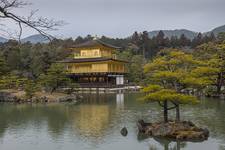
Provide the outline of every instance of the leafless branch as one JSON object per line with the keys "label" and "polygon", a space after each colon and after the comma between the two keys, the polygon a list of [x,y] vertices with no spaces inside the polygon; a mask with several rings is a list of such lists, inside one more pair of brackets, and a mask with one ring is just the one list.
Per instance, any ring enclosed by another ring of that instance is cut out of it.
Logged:
{"label": "leafless branch", "polygon": [[[15,35],[17,35],[17,32],[16,31],[12,31],[12,30],[5,28],[7,29],[0,28],[0,36],[4,37],[5,38],[9,38],[15,40],[16,40]],[[5,27],[4,24],[3,26]]]}
{"label": "leafless branch", "polygon": [[18,35],[19,39],[19,42],[21,42],[21,38],[23,30],[21,23],[22,22],[17,23],[19,24],[19,29],[20,27],[19,33],[19,37]]}
{"label": "leafless branch", "polygon": [[31,11],[29,15],[27,17],[23,16],[20,16],[16,14],[11,11],[12,9],[26,7],[24,6],[30,5],[30,3],[22,1],[23,0],[0,0],[0,18],[5,19],[9,19],[17,23],[19,27],[19,41],[20,41],[23,31],[23,27],[28,27],[33,29],[40,33],[42,35],[46,37],[51,41],[51,40],[55,38],[46,31],[52,31],[57,30],[57,27],[64,25],[64,22],[62,21],[57,21],[43,17],[35,17],[35,14],[39,11],[37,10]]}

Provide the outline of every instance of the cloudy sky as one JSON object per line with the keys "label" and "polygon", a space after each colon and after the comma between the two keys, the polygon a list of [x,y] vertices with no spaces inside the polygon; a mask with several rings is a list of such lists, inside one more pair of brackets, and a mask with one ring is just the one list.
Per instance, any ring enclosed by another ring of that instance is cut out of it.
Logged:
{"label": "cloudy sky", "polygon": [[[17,13],[23,15],[32,9],[39,9],[39,15],[60,20],[64,20],[67,24],[55,33],[57,36],[66,37],[75,37],[79,35],[84,36],[88,34],[97,35],[99,36],[104,35],[112,37],[125,37],[131,35],[135,30],[140,32],[145,30],[149,31],[161,29],[186,29],[203,32],[208,31],[218,26],[225,24],[225,0],[27,0],[33,3],[29,9],[19,9]],[[26,35],[34,34],[28,30],[24,34],[25,37]]]}

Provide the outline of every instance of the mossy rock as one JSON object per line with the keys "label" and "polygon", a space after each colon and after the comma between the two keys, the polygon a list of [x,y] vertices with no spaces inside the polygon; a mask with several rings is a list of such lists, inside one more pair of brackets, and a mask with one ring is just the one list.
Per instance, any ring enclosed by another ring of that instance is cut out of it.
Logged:
{"label": "mossy rock", "polygon": [[180,122],[170,121],[166,123],[162,122],[154,123],[145,123],[142,121],[144,120],[138,122],[139,133],[140,132],[149,136],[156,137],[169,138],[173,140],[186,141],[202,141],[207,140],[209,136],[209,132],[208,129],[205,129],[197,127],[196,125],[189,121],[182,121]]}

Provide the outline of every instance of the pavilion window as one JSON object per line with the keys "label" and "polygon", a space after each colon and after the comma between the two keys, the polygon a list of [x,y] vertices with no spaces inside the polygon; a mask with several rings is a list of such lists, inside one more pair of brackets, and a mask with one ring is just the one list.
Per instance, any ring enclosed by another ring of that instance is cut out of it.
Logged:
{"label": "pavilion window", "polygon": [[83,56],[86,56],[87,55],[86,52],[81,52],[82,57]]}
{"label": "pavilion window", "polygon": [[94,51],[94,56],[98,56],[99,55],[98,51]]}

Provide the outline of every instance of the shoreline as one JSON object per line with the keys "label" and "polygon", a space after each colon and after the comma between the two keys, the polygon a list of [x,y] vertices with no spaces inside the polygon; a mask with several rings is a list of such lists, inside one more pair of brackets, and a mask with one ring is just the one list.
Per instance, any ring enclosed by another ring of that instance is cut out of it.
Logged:
{"label": "shoreline", "polygon": [[[11,89],[4,89],[0,90],[0,102],[5,103],[51,103],[70,102],[75,102],[79,101],[83,98],[82,94],[107,94],[134,93],[139,93],[143,87],[139,86],[124,86],[126,87],[114,88],[81,88],[81,87],[76,89],[73,94],[66,94],[65,89],[62,89],[58,91],[52,93],[41,91],[35,92],[34,96],[32,98],[28,98],[25,96],[25,92],[23,90]],[[221,100],[225,100],[225,95],[215,96],[207,96],[209,95],[203,97],[212,98],[217,98]]]}
{"label": "shoreline", "polygon": [[35,92],[34,96],[32,98],[28,98],[25,96],[25,92],[21,90],[9,89],[3,89],[5,90],[0,90],[0,102],[5,103],[52,103],[69,102],[77,102],[81,100],[82,98],[80,95],[76,94],[67,94],[60,92],[48,93],[50,92]]}

